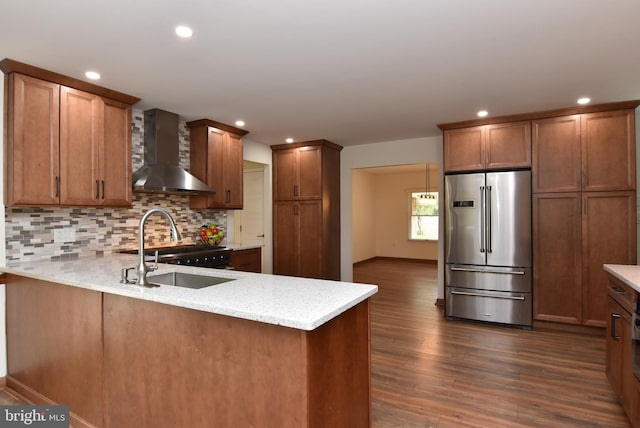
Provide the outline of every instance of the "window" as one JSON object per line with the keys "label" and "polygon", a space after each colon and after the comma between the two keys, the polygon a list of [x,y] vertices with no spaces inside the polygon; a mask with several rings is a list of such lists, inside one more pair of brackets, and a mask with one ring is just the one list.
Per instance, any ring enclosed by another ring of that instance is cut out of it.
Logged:
{"label": "window", "polygon": [[414,240],[438,240],[439,206],[438,192],[410,192],[410,234],[409,239]]}

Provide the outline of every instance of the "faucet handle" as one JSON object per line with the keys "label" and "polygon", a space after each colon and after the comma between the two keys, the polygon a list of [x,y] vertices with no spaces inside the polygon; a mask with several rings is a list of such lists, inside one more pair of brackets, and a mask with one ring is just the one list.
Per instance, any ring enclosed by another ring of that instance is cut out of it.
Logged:
{"label": "faucet handle", "polygon": [[154,260],[154,265],[150,266],[149,265],[149,270],[152,271],[156,270],[158,269],[158,265],[159,255],[158,250],[155,251]]}
{"label": "faucet handle", "polygon": [[131,267],[129,268],[123,268],[121,271],[121,278],[120,283],[126,284],[130,284],[134,283],[138,280],[136,279],[129,279],[128,275],[130,271],[132,271],[136,269],[135,267]]}

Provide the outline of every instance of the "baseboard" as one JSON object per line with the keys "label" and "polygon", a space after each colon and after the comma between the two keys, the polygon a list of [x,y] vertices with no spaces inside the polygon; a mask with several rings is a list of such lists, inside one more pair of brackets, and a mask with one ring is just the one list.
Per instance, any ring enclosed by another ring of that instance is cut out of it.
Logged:
{"label": "baseboard", "polygon": [[541,331],[545,330],[554,331],[558,331],[579,334],[604,337],[606,334],[606,329],[599,327],[588,326],[564,323],[547,321],[533,320],[532,330]]}
{"label": "baseboard", "polygon": [[[22,402],[26,404],[43,405],[56,405],[60,404],[53,401],[9,375],[6,378],[6,385],[5,390]],[[70,412],[70,426],[84,428],[95,428],[95,426],[72,412]]]}
{"label": "baseboard", "polygon": [[445,302],[443,298],[437,298],[435,304],[435,306],[443,308],[445,306]]}
{"label": "baseboard", "polygon": [[377,261],[385,260],[390,261],[398,261],[416,263],[434,265],[438,264],[438,260],[426,259],[402,258],[392,257],[374,256],[374,257],[353,263],[353,266],[357,266]]}

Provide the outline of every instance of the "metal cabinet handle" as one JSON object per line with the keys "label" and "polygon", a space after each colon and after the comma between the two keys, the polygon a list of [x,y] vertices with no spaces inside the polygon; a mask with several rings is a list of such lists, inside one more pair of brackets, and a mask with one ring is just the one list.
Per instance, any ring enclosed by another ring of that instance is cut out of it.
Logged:
{"label": "metal cabinet handle", "polygon": [[55,179],[55,196],[58,197],[60,196],[60,180],[59,176],[56,176]]}
{"label": "metal cabinet handle", "polygon": [[229,204],[231,201],[230,193],[231,195],[231,190],[226,190],[225,192],[226,198],[225,203]]}
{"label": "metal cabinet handle", "polygon": [[617,336],[616,327],[616,320],[620,318],[620,314],[615,313],[611,313],[611,337],[615,340],[620,340],[620,336],[618,334]]}
{"label": "metal cabinet handle", "polygon": [[453,271],[476,272],[481,273],[509,274],[518,275],[525,275],[525,271],[492,271],[476,269],[468,268],[451,267],[450,269]]}
{"label": "metal cabinet handle", "polygon": [[460,295],[478,297],[484,297],[502,299],[513,300],[517,300],[524,301],[526,297],[522,296],[508,296],[490,295],[475,293],[465,292],[451,291],[451,294],[456,295]]}
{"label": "metal cabinet handle", "polygon": [[104,201],[105,197],[105,181],[103,180],[101,180],[102,194],[102,198]]}
{"label": "metal cabinet handle", "polygon": [[299,196],[299,187],[298,185],[294,185],[294,196],[297,197]]}
{"label": "metal cabinet handle", "polygon": [[491,225],[492,219],[491,204],[492,206],[491,194],[492,186],[486,186],[487,194],[487,202],[485,202],[487,207],[487,215],[486,228],[487,230],[486,235],[487,247],[486,252],[491,254],[492,250],[492,232]]}
{"label": "metal cabinet handle", "polygon": [[[480,209],[481,219],[481,225],[484,226],[486,218],[485,213],[486,198],[485,195],[485,187],[480,185],[480,191],[481,195],[480,196],[481,205]],[[484,227],[480,227],[480,253],[485,253],[485,232]]]}

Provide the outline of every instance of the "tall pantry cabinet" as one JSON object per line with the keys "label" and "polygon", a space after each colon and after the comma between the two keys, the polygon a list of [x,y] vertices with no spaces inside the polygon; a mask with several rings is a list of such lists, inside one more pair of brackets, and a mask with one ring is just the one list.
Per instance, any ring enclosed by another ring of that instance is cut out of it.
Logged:
{"label": "tall pantry cabinet", "polygon": [[634,109],[624,109],[539,119],[532,121],[532,138],[534,266],[534,319],[604,327],[607,313],[607,279],[602,264],[636,264],[636,178]]}
{"label": "tall pantry cabinet", "polygon": [[271,146],[273,167],[273,266],[274,274],[334,280],[340,280],[340,153],[342,147],[325,140],[316,140],[305,142]]}

